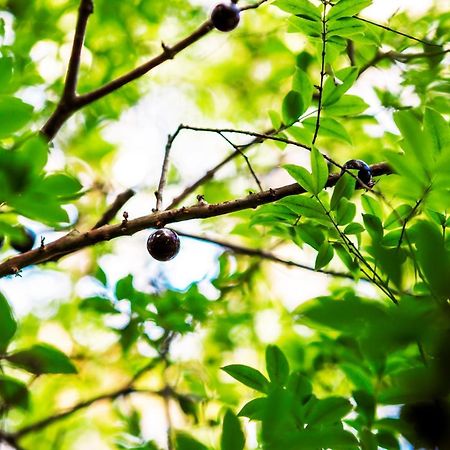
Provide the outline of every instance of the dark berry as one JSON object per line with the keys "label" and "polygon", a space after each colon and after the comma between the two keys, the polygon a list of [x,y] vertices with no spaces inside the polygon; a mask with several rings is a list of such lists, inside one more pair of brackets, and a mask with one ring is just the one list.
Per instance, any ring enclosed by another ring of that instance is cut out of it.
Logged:
{"label": "dark berry", "polygon": [[2,235],[0,235],[0,249],[2,248],[4,243],[5,237]]}
{"label": "dark berry", "polygon": [[12,248],[21,253],[24,253],[32,249],[35,242],[35,233],[29,229],[24,227],[20,227],[19,229],[21,236],[10,240],[10,244]]}
{"label": "dark berry", "polygon": [[180,247],[180,241],[178,235],[173,231],[169,229],[163,228],[156,231],[150,235],[147,241],[147,248],[151,256],[157,260],[162,261],[167,261],[172,259],[178,254]]}
{"label": "dark berry", "polygon": [[[344,164],[343,169],[358,169],[358,176],[359,180],[367,186],[371,188],[374,184],[372,177],[372,170],[368,164],[361,160],[349,160]],[[356,187],[364,187],[358,181]],[[342,171],[341,174],[342,175],[344,171]]]}
{"label": "dark berry", "polygon": [[240,20],[240,12],[238,7],[233,3],[227,5],[222,3],[217,5],[213,10],[211,14],[211,20],[215,28],[220,31],[227,32],[232,30],[236,28]]}

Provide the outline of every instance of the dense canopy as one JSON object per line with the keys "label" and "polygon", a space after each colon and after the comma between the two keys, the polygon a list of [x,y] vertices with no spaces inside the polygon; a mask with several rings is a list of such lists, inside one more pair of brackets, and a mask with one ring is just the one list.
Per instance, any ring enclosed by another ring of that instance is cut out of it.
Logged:
{"label": "dense canopy", "polygon": [[15,449],[245,450],[450,448],[450,159],[448,49],[450,13],[443,3],[364,0],[244,0],[231,2],[134,0],[0,0],[0,447]]}

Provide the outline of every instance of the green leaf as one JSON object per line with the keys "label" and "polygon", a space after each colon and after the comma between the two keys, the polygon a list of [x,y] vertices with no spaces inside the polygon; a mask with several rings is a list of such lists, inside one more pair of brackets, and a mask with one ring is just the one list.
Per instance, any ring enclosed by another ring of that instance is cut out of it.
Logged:
{"label": "green leaf", "polygon": [[273,4],[279,8],[285,11],[302,17],[314,21],[321,21],[321,15],[320,11],[317,7],[307,0],[276,0]]}
{"label": "green leaf", "polygon": [[[324,234],[321,230],[317,225],[313,225],[309,223],[302,223],[296,227],[296,232],[302,241],[309,245],[313,248],[318,251],[321,245],[325,238]],[[328,218],[325,219],[328,220]]]}
{"label": "green leaf", "polygon": [[348,235],[357,234],[363,233],[362,232],[366,229],[359,223],[354,222],[347,225],[348,226],[344,229],[344,233]]}
{"label": "green leaf", "polygon": [[7,300],[0,291],[0,318],[1,322],[0,331],[0,355],[6,352],[7,348],[17,329],[17,323],[15,319],[11,308]]}
{"label": "green leaf", "polygon": [[366,213],[379,217],[381,220],[382,216],[382,211],[381,206],[379,202],[369,195],[366,194],[361,196],[361,200],[363,209]]}
{"label": "green leaf", "polygon": [[241,383],[247,386],[260,392],[266,393],[269,385],[269,381],[257,370],[248,366],[236,364],[230,365],[220,368],[225,372]]}
{"label": "green leaf", "polygon": [[267,406],[267,401],[265,397],[261,398],[257,398],[252,400],[245,404],[238,414],[239,417],[246,417],[252,420],[258,420],[258,421],[262,420]]}
{"label": "green leaf", "polygon": [[312,178],[314,190],[313,193],[317,195],[321,192],[324,187],[325,187],[328,180],[328,167],[326,162],[322,154],[314,147],[311,151],[311,158]]}
{"label": "green leaf", "polygon": [[362,216],[366,229],[371,237],[373,241],[380,242],[383,236],[383,227],[381,221],[378,217],[371,214],[363,214]]}
{"label": "green leaf", "polygon": [[271,110],[268,113],[274,130],[277,130],[281,128],[282,122],[280,116],[277,111]]}
{"label": "green leaf", "polygon": [[293,16],[288,20],[289,26],[288,31],[293,32],[299,32],[307,36],[317,38],[321,37],[322,30],[322,26],[320,22],[312,20],[309,18],[305,18],[301,16]]}
{"label": "green leaf", "polygon": [[314,198],[310,198],[304,195],[299,195],[295,196],[289,196],[279,201],[278,203],[288,207],[295,213],[299,215],[318,220],[322,222],[329,223],[328,219],[323,210],[319,202]]}
{"label": "green leaf", "polygon": [[13,70],[13,59],[10,57],[0,57],[0,92],[6,90],[11,79]]}
{"label": "green leaf", "polygon": [[356,34],[364,34],[366,27],[364,23],[354,18],[348,17],[344,17],[336,20],[331,21],[328,26],[327,31],[327,36],[329,37],[333,36],[348,37],[353,36]]}
{"label": "green leaf", "polygon": [[403,204],[394,209],[391,214],[387,218],[384,223],[384,229],[390,229],[403,226],[403,221],[410,215],[413,208],[407,204]]}
{"label": "green leaf", "polygon": [[356,212],[356,205],[348,200],[344,196],[339,202],[338,207],[336,213],[336,221],[338,225],[345,225],[349,223],[354,219]]}
{"label": "green leaf", "polygon": [[363,9],[372,4],[372,0],[341,0],[332,7],[327,14],[327,21],[335,20],[341,17],[350,17],[359,13]]}
{"label": "green leaf", "polygon": [[283,166],[291,176],[305,191],[313,193],[314,189],[313,179],[310,173],[303,167],[290,164],[288,164]]}
{"label": "green leaf", "polygon": [[424,136],[428,144],[427,146],[433,154],[437,154],[441,153],[450,146],[450,131],[448,123],[445,120],[439,113],[429,108],[426,107],[424,117]]}
{"label": "green leaf", "polygon": [[425,221],[421,221],[414,225],[414,241],[416,248],[415,256],[424,275],[431,287],[433,292],[443,298],[450,298],[450,285],[449,281],[450,267],[450,250],[446,247],[444,239],[438,227],[430,222]]}
{"label": "green leaf", "polygon": [[25,141],[17,150],[17,154],[20,155],[20,158],[28,163],[31,171],[35,174],[41,174],[42,171],[47,163],[49,150],[49,144],[44,139],[41,135],[35,135]]}
{"label": "green leaf", "polygon": [[274,383],[283,386],[286,384],[289,374],[289,365],[287,360],[285,356],[281,350],[277,346],[273,345],[269,345],[266,349],[266,369],[270,379]]}
{"label": "green leaf", "polygon": [[394,434],[387,431],[379,431],[376,435],[377,442],[379,447],[389,450],[400,450],[401,448],[397,438],[396,438]]}
{"label": "green leaf", "polygon": [[282,116],[284,124],[291,124],[295,122],[306,109],[302,97],[299,92],[292,90],[287,94],[283,100],[282,105]]}
{"label": "green leaf", "polygon": [[354,192],[355,188],[355,182],[354,178],[349,175],[348,173],[344,173],[339,179],[334,188],[331,200],[330,205],[331,210],[335,210],[337,207],[341,199],[344,198],[350,199]]}
{"label": "green leaf", "polygon": [[329,241],[324,241],[320,247],[316,258],[315,265],[315,270],[321,269],[322,268],[326,266],[332,259],[334,255],[333,247],[327,242]]}
{"label": "green leaf", "polygon": [[333,424],[340,421],[344,417],[352,410],[352,406],[349,400],[341,397],[329,397],[327,398],[321,399],[316,402],[308,413],[305,418],[306,422],[310,425],[318,425]]}
{"label": "green leaf", "polygon": [[243,450],[245,446],[245,437],[243,432],[238,418],[228,409],[227,410],[224,418],[221,439],[221,450]]}
{"label": "green leaf", "polygon": [[323,105],[325,108],[337,102],[353,84],[357,77],[358,73],[358,69],[355,67],[348,67],[343,69],[336,72],[335,77],[328,77],[324,84],[322,100],[323,100]]}
{"label": "green leaf", "polygon": [[19,130],[31,120],[33,112],[33,107],[30,105],[25,103],[18,98],[9,96],[0,96],[0,138],[8,137],[13,133]]}
{"label": "green leaf", "polygon": [[74,194],[78,192],[82,187],[79,181],[75,178],[65,174],[59,173],[48,176],[43,179],[41,183],[41,189],[43,192],[47,192],[56,196],[65,196]]}
{"label": "green leaf", "polygon": [[188,434],[183,432],[177,432],[175,438],[175,444],[176,450],[208,450],[208,448],[200,442],[195,439]]}
{"label": "green leaf", "polygon": [[303,110],[302,115],[311,104],[312,100],[314,87],[308,75],[301,69],[297,68],[293,78],[292,89],[300,94]]}
{"label": "green leaf", "polygon": [[302,403],[310,397],[312,393],[312,385],[310,380],[305,376],[299,372],[295,372],[290,375],[288,383],[287,388],[294,396],[296,400],[300,401]]}
{"label": "green leaf", "polygon": [[29,393],[27,388],[25,384],[19,380],[3,374],[0,374],[0,407],[2,408],[19,407],[17,408],[27,409],[29,405]]}
{"label": "green leaf", "polygon": [[37,375],[44,374],[54,374],[58,373],[71,374],[77,373],[76,368],[67,356],[59,350],[54,347],[47,344],[37,344],[27,349],[19,351],[7,356],[8,361],[9,361],[15,365]]}
{"label": "green leaf", "polygon": [[80,305],[80,309],[88,309],[104,314],[114,314],[119,312],[114,307],[110,300],[106,298],[98,296],[93,296],[95,297],[84,298]]}
{"label": "green leaf", "polygon": [[19,196],[9,200],[9,205],[22,215],[29,218],[49,224],[69,223],[69,218],[67,212],[61,205],[52,198],[38,193],[30,193],[27,195]]}
{"label": "green leaf", "polygon": [[327,116],[352,116],[360,114],[368,108],[368,104],[358,97],[353,95],[344,95],[336,102],[331,105],[328,105],[324,111]]}
{"label": "green leaf", "polygon": [[336,300],[326,297],[316,299],[304,303],[297,308],[296,313],[302,321],[306,318],[314,323],[347,333],[353,336],[361,334],[370,326],[374,326],[378,323],[385,321],[387,316],[384,305],[378,302],[364,300],[357,297],[348,296],[344,299],[340,300]]}
{"label": "green leaf", "polygon": [[128,300],[132,300],[135,290],[133,284],[133,276],[130,274],[119,280],[116,284],[115,291],[115,295],[118,300],[126,299]]}
{"label": "green leaf", "polygon": [[[352,144],[350,136],[347,132],[343,125],[334,119],[330,118],[323,117],[320,121],[320,136],[326,136],[332,138],[341,140],[350,144]],[[313,134],[315,129],[316,119],[315,118],[310,118],[302,121],[303,126]]]}
{"label": "green leaf", "polygon": [[287,129],[287,133],[291,135],[294,139],[295,141],[304,145],[306,145],[311,146],[313,137],[313,133],[308,129],[307,129],[302,126],[292,126]]}

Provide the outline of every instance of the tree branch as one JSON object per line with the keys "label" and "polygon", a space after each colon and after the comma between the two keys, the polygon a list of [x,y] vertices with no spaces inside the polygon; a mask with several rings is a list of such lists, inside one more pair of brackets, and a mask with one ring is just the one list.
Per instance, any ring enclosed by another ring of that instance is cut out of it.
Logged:
{"label": "tree branch", "polygon": [[359,75],[360,75],[368,69],[377,65],[381,60],[388,59],[392,61],[398,61],[403,63],[407,63],[416,59],[424,59],[442,55],[449,53],[450,49],[446,50],[431,52],[405,53],[397,52],[393,51],[383,52],[377,52],[372,59],[368,61],[365,65],[360,68]]}
{"label": "tree branch", "polygon": [[324,270],[320,269],[317,270],[312,267],[289,260],[282,259],[271,253],[258,249],[254,249],[234,244],[224,241],[203,236],[183,232],[178,230],[174,230],[178,235],[205,242],[215,244],[230,250],[234,253],[243,255],[252,256],[291,267],[295,267],[314,272],[329,275],[335,277],[350,279],[354,280],[354,278],[351,274]]}
{"label": "tree branch", "polygon": [[[125,74],[117,78],[97,89],[88,93],[68,98],[64,102],[60,102],[50,117],[41,130],[41,134],[49,140],[52,140],[61,127],[72,114],[78,110],[112,93],[127,84],[137,79],[168,60],[172,59],[183,50],[196,42],[206,35],[214,28],[212,22],[208,19],[193,32],[185,38],[181,40],[171,47],[164,44],[162,46],[163,51],[157,56],[153,58]],[[70,81],[68,91],[75,87],[77,75],[72,73],[75,68],[78,73],[79,59],[82,43],[82,38],[80,46],[80,36],[76,33],[72,51],[73,58],[69,64]],[[241,11],[257,8],[268,0],[264,0],[251,5],[241,8]],[[78,19],[77,29],[84,34],[86,22],[80,21],[84,16]],[[92,3],[92,0],[82,0],[79,11],[85,13],[85,8],[81,8],[81,5]]]}
{"label": "tree branch", "polygon": [[408,34],[399,31],[392,28],[364,18],[355,15],[353,18],[364,22],[369,24],[386,30],[395,34],[397,34],[407,38],[414,41],[425,44],[429,46],[442,47],[442,45],[420,39]]}
{"label": "tree branch", "polygon": [[135,191],[131,189],[128,189],[118,195],[102,216],[97,222],[94,226],[93,229],[99,228],[107,224],[115,217],[118,212],[127,201],[135,195]]}
{"label": "tree branch", "polygon": [[[287,196],[301,194],[305,192],[297,183],[284,186],[249,195],[243,198],[216,204],[201,204],[169,210],[165,210],[124,222],[120,224],[108,225],[81,233],[73,232],[46,245],[8,259],[0,264],[0,277],[17,274],[23,268],[35,264],[39,264],[63,255],[69,254],[100,242],[107,241],[122,236],[130,235],[147,228],[194,219],[201,219],[219,216],[246,209],[255,208],[261,205],[274,202]],[[371,166],[372,171],[374,176],[393,173],[387,163],[379,163]],[[339,178],[340,174],[333,174],[328,177],[327,188],[335,185]]]}
{"label": "tree branch", "polygon": [[158,189],[155,193],[156,199],[156,204],[155,211],[161,210],[162,200],[162,196],[166,181],[168,169],[170,151],[172,147],[174,141],[177,136],[182,128],[181,124],[177,129],[173,135],[169,135],[167,141],[163,163],[161,171],[161,175],[158,187]]}
{"label": "tree branch", "polygon": [[[186,198],[200,186],[208,181],[213,178],[217,171],[227,164],[229,162],[237,157],[237,156],[242,155],[243,152],[254,145],[261,143],[266,139],[262,137],[255,137],[253,140],[246,144],[241,146],[222,160],[217,165],[210,169],[202,176],[189,186],[183,190],[181,194],[174,198],[171,203],[167,209],[171,209],[177,206]],[[281,130],[270,129],[263,134],[265,136],[269,136]]]}
{"label": "tree branch", "polygon": [[87,23],[89,16],[93,13],[94,7],[92,0],[81,0],[79,5],[77,22],[76,26],[71,55],[69,61],[65,84],[62,96],[62,101],[72,101],[76,95],[76,89],[80,63],[81,52],[85,36]]}

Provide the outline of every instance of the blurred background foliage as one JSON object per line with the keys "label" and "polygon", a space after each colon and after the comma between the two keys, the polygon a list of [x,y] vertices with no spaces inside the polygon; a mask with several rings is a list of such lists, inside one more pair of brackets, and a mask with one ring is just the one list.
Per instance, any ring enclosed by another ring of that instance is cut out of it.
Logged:
{"label": "blurred background foliage", "polygon": [[[449,211],[448,48],[450,14],[439,1],[418,13],[405,7],[384,21],[390,31],[353,18],[372,2],[341,0],[329,9],[321,126],[315,146],[339,164],[358,158],[370,164],[387,161],[397,174],[376,178],[374,192],[355,190],[355,179],[347,176],[330,192],[320,182],[339,169],[298,147],[268,140],[245,152],[265,189],[296,181],[309,192],[256,209],[178,225],[182,232],[208,235],[309,265],[312,271],[276,266],[265,257],[235,253],[229,248],[182,238],[182,253],[167,266],[148,259],[144,233],[97,245],[57,262],[23,270],[18,277],[0,280],[0,388],[1,438],[6,449],[162,449],[345,449],[450,448],[449,282],[450,270]],[[309,146],[314,140],[322,61],[321,2],[279,0],[242,13],[241,24],[233,33],[213,32],[154,71],[74,114],[50,144],[36,134],[55,108],[61,93],[75,25],[78,0],[0,0],[0,227],[2,260],[14,254],[24,226],[47,240],[92,227],[118,193],[131,186],[138,193],[124,208],[132,218],[151,213],[167,136],[180,124],[267,132]],[[195,1],[95,0],[95,10],[89,21],[79,75],[79,94],[94,90],[160,53],[162,41],[169,46],[188,35],[207,19],[213,3]],[[235,149],[218,134],[183,130],[174,145],[165,201],[177,194]],[[182,202],[190,206],[199,194],[209,203],[225,201],[258,190],[244,159],[239,156]],[[251,136],[229,135],[235,146],[249,143]],[[314,271],[346,273],[343,278]]]}

